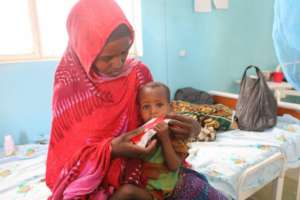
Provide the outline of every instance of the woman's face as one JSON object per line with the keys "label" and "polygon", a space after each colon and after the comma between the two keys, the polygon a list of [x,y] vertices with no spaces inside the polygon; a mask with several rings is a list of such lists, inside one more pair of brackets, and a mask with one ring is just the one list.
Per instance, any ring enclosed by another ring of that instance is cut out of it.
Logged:
{"label": "woman's face", "polygon": [[131,42],[131,38],[129,37],[120,37],[122,38],[111,41],[105,45],[101,53],[96,58],[93,64],[93,69],[99,74],[103,74],[110,77],[115,77],[121,74],[123,69],[123,66],[128,54]]}

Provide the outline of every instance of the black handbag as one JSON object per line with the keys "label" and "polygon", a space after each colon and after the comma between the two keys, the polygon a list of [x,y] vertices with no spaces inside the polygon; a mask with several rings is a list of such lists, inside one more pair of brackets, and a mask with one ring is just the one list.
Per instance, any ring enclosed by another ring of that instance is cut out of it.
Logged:
{"label": "black handbag", "polygon": [[213,104],[214,102],[214,101],[211,95],[204,91],[199,90],[191,87],[186,87],[177,90],[174,97],[174,100],[180,100],[185,101],[196,104]]}
{"label": "black handbag", "polygon": [[[269,88],[265,80],[263,75],[258,67],[251,65],[246,68],[243,75],[240,85],[240,92],[236,107],[236,114],[237,122],[239,129],[249,131],[263,131],[266,129],[271,128],[275,126],[277,121],[277,102],[272,92]],[[252,68],[255,68],[256,72],[257,78],[251,78],[247,76],[247,71]]]}

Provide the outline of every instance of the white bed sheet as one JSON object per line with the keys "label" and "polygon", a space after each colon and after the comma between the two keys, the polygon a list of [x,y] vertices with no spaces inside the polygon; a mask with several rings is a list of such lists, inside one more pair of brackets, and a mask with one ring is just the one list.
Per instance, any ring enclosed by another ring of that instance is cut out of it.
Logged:
{"label": "white bed sheet", "polygon": [[[300,167],[300,131],[299,120],[293,118],[289,116],[285,116],[283,117],[278,117],[278,122],[275,128],[262,132],[249,132],[238,130],[234,130],[218,134],[216,142],[197,142],[191,144],[190,154],[187,160],[192,166],[193,169],[205,175],[213,186],[235,200],[236,199],[238,190],[239,178],[245,170],[249,167],[259,163],[277,152],[281,152],[286,155],[287,163],[287,168]],[[283,167],[283,162],[277,161],[268,166],[257,171],[253,176],[249,177],[241,187],[242,192],[253,188],[261,186],[269,182],[279,175]]]}
{"label": "white bed sheet", "polygon": [[26,145],[21,145],[17,147],[18,149],[16,155],[8,157],[4,157],[3,152],[1,150],[0,159],[0,199],[11,200],[40,200],[47,199],[50,194],[50,191],[47,187],[45,183],[45,170],[46,158],[48,146],[47,145],[31,144]]}
{"label": "white bed sheet", "polygon": [[[218,134],[217,140],[213,142],[192,143],[188,160],[196,171],[203,173],[214,187],[235,199],[236,197],[238,179],[245,169],[269,157],[277,152],[282,152],[286,155],[288,168],[300,167],[300,122],[290,116],[278,117],[278,123],[276,127],[270,130],[260,133],[235,130]],[[45,170],[46,158],[48,146],[36,144],[19,145],[17,154],[9,157],[5,157],[0,149],[0,199],[19,200],[41,200],[46,199],[51,194],[45,183]],[[258,171],[255,175],[247,179],[241,190],[246,190],[263,185],[276,177],[281,170],[282,166],[281,162],[276,162],[271,165]]]}

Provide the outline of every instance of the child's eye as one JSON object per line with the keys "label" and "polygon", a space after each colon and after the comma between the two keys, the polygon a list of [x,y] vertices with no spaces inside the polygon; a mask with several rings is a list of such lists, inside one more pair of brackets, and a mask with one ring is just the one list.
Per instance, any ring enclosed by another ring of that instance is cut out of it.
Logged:
{"label": "child's eye", "polygon": [[142,108],[144,110],[146,110],[150,108],[150,105],[143,105]]}
{"label": "child's eye", "polygon": [[161,107],[165,105],[162,103],[158,103],[157,104],[156,103],[157,107]]}

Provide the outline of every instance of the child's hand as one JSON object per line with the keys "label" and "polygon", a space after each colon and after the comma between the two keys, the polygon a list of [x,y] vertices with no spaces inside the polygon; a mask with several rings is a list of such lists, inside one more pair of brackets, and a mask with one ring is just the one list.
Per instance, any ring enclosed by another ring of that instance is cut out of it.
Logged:
{"label": "child's hand", "polygon": [[154,129],[157,133],[156,132],[156,137],[161,141],[166,141],[164,140],[169,139],[169,127],[167,123],[163,121],[161,122],[154,127]]}

